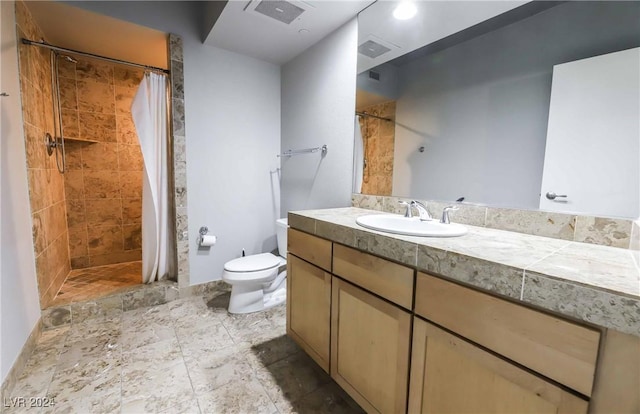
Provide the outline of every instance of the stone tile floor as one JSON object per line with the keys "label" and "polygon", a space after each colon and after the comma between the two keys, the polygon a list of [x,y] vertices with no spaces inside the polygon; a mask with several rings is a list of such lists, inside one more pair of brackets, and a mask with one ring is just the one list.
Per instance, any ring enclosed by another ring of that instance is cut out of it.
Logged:
{"label": "stone tile floor", "polygon": [[122,263],[79,269],[75,269],[70,272],[50,306],[58,306],[65,305],[75,302],[88,300],[111,295],[127,288],[142,284],[142,268],[141,261]]}
{"label": "stone tile floor", "polygon": [[[301,349],[285,335],[286,307],[282,305],[264,312],[245,315],[231,315],[226,312],[229,295],[225,293],[212,298],[200,296],[181,299],[162,305],[125,312],[120,317],[92,321],[44,332],[20,379],[8,396],[14,398],[48,398],[55,401],[54,407],[37,408],[5,407],[7,413],[289,413],[358,413],[363,411]],[[8,399],[3,405],[11,405]]]}

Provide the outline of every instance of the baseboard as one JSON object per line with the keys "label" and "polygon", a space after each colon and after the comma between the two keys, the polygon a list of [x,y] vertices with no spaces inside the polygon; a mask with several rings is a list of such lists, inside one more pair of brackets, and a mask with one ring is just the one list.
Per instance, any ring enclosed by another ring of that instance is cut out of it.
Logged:
{"label": "baseboard", "polygon": [[13,389],[18,380],[22,374],[29,358],[33,352],[43,331],[42,318],[39,318],[22,348],[20,353],[14,363],[11,369],[2,383],[0,391],[2,402],[9,398],[9,394]]}

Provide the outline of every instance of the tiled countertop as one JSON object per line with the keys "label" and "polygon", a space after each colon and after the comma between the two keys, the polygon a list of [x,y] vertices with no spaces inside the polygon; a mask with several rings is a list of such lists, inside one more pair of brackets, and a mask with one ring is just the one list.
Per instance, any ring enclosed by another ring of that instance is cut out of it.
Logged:
{"label": "tiled countertop", "polygon": [[289,225],[294,228],[410,266],[533,305],[580,320],[640,337],[640,251],[588,244],[473,226],[466,226],[470,231],[462,237],[438,238],[403,236],[370,230],[356,224],[356,217],[369,214],[389,214],[383,212],[351,207],[344,208],[289,212]]}

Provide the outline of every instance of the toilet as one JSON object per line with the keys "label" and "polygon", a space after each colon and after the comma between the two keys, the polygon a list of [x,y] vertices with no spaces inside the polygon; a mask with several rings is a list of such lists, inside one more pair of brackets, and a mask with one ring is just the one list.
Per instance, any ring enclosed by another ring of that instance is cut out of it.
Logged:
{"label": "toilet", "polygon": [[286,298],[286,269],[280,272],[280,268],[286,264],[287,244],[287,218],[276,220],[278,252],[280,256],[276,256],[271,253],[262,253],[238,258],[225,263],[222,280],[232,286],[228,312],[236,314],[241,314],[262,311],[285,302]]}

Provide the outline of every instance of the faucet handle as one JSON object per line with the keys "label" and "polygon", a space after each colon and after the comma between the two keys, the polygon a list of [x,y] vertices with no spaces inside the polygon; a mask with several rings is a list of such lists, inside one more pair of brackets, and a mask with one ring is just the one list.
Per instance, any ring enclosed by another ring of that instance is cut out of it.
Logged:
{"label": "faucet handle", "polygon": [[455,211],[459,209],[459,208],[460,207],[451,205],[446,207],[443,210],[442,217],[440,221],[442,223],[446,224],[450,224],[449,211]]}
{"label": "faucet handle", "polygon": [[411,202],[408,202],[400,200],[397,203],[403,206],[406,206],[406,210],[404,216],[404,217],[411,218],[412,218],[412,214],[411,207],[412,206]]}
{"label": "faucet handle", "polygon": [[412,200],[410,203],[411,208],[412,207],[416,207],[419,213],[420,220],[424,221],[428,221],[432,220],[432,218],[425,204],[416,200]]}

